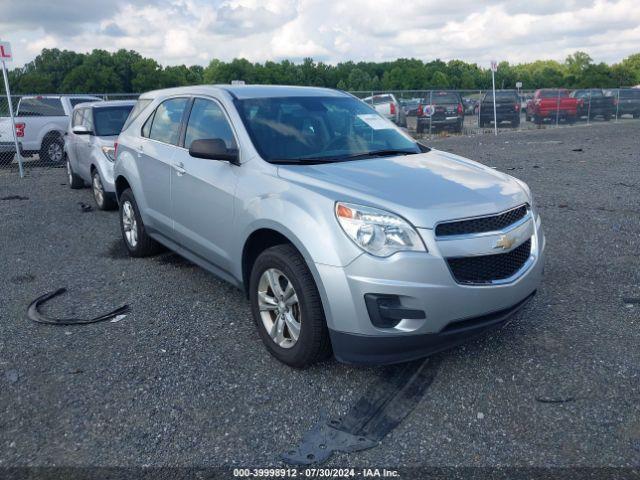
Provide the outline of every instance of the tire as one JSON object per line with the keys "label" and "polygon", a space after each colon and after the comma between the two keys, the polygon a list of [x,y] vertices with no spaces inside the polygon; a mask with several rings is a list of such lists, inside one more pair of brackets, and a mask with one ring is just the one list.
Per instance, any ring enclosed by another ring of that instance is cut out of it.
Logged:
{"label": "tire", "polygon": [[93,197],[97,207],[101,210],[113,210],[117,207],[117,203],[115,200],[114,195],[108,192],[105,192],[100,175],[98,170],[94,168],[92,171],[92,181],[91,185]]}
{"label": "tire", "polygon": [[151,238],[147,233],[140,215],[138,207],[131,189],[127,189],[120,195],[119,221],[123,240],[130,256],[133,257],[144,257],[153,255],[159,253],[162,249],[161,245]]}
{"label": "tire", "polygon": [[16,153],[8,152],[3,152],[1,153],[0,154],[0,165],[5,166],[11,164],[14,158],[15,154]]}
{"label": "tire", "polygon": [[[294,368],[304,368],[327,358],[331,355],[330,339],[319,293],[312,275],[304,259],[294,246],[289,244],[282,244],[269,248],[260,254],[255,262],[250,276],[249,289],[253,318],[261,338],[268,351],[278,360]],[[298,302],[288,307],[281,300],[278,307],[273,301],[279,295],[271,287],[274,280],[280,291],[288,291],[287,285],[291,285]],[[299,334],[296,339],[294,331],[289,328],[290,323],[299,328]],[[269,334],[267,327],[274,331],[275,339]],[[268,306],[270,310],[261,310],[260,305]],[[285,321],[281,314],[288,315],[290,320]],[[281,334],[277,330],[277,325],[282,325]],[[266,300],[258,300],[261,291],[261,298]],[[295,323],[296,315],[299,322]],[[269,272],[273,274],[270,279]]]}
{"label": "tire", "polygon": [[520,124],[520,117],[516,117],[516,118],[512,120],[511,124],[512,128],[519,128]]}
{"label": "tire", "polygon": [[418,121],[416,124],[416,133],[421,134],[424,132],[424,125],[423,125]]}
{"label": "tire", "polygon": [[68,182],[71,189],[79,189],[84,187],[84,181],[78,176],[73,172],[69,159],[67,158],[66,162],[67,176]]}
{"label": "tire", "polygon": [[533,121],[536,125],[540,125],[544,122],[543,121],[542,117],[535,115],[533,117]]}
{"label": "tire", "polygon": [[603,120],[605,121],[609,121],[611,120],[611,116],[610,114],[606,114],[603,116]]}
{"label": "tire", "polygon": [[636,119],[640,118],[640,112],[635,112],[637,113],[633,113],[633,115],[632,115],[634,119]]}
{"label": "tire", "polygon": [[575,116],[569,116],[568,118],[567,116],[566,122],[569,124],[575,124],[577,120],[577,117]]}
{"label": "tire", "polygon": [[65,159],[64,146],[64,142],[58,134],[53,135],[49,134],[44,137],[39,153],[40,159],[44,162],[55,165],[61,165]]}

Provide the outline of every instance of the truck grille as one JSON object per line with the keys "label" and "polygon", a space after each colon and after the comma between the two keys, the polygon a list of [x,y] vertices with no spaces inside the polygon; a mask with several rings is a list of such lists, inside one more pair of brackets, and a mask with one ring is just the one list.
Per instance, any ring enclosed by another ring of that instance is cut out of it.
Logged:
{"label": "truck grille", "polygon": [[500,214],[464,220],[441,223],[436,226],[435,234],[439,237],[488,232],[501,230],[509,226],[525,217],[527,213],[527,206],[523,205]]}
{"label": "truck grille", "polygon": [[531,238],[513,250],[507,253],[470,257],[447,258],[447,262],[454,277],[458,283],[467,284],[485,284],[509,278],[521,269],[529,258],[531,251]]}

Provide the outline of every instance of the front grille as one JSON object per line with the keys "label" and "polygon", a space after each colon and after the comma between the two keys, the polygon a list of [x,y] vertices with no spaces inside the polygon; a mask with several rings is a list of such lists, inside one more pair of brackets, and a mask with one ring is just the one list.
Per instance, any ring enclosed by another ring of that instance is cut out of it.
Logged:
{"label": "front grille", "polygon": [[443,223],[438,224],[435,231],[437,237],[480,233],[502,230],[525,217],[527,213],[527,205],[521,206],[500,214],[489,216]]}
{"label": "front grille", "polygon": [[521,269],[530,256],[531,250],[531,238],[518,247],[507,253],[470,257],[447,258],[447,262],[454,277],[458,283],[467,284],[484,284],[509,278]]}

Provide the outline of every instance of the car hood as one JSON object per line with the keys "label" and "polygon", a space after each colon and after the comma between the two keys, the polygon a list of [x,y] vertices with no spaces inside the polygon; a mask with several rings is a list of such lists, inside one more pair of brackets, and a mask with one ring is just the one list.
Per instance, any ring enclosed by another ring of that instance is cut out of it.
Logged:
{"label": "car hood", "polygon": [[315,190],[336,200],[357,203],[386,209],[404,217],[417,227],[432,228],[438,221],[496,213],[531,201],[522,184],[515,178],[459,156],[433,149],[429,152],[413,155],[381,158],[315,165],[283,165],[279,167],[279,175],[290,182]]}

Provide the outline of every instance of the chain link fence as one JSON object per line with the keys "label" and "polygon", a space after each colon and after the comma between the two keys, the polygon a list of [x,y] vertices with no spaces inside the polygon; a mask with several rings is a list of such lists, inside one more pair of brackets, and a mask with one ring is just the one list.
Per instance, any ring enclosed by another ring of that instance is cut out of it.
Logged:
{"label": "chain link fence", "polygon": [[447,90],[357,91],[351,93],[360,98],[399,126],[404,127],[417,138],[427,138],[433,135],[472,135],[498,133],[503,130],[525,130],[561,127],[612,121],[626,121],[640,118],[640,88],[621,87],[607,90],[592,88],[571,90],[560,88],[534,90],[496,90],[495,111],[492,90]]}
{"label": "chain link fence", "polygon": [[[369,104],[382,114],[417,138],[429,138],[435,135],[463,135],[498,134],[503,131],[555,128],[603,122],[625,122],[640,118],[640,88],[621,87],[613,89],[583,89],[571,90],[559,88],[533,90],[496,90],[495,111],[492,90],[449,90],[445,89],[386,91],[356,91],[351,93]],[[65,136],[73,107],[82,102],[137,99],[139,94],[112,94],[27,95],[12,96],[20,154],[25,169],[37,167],[65,167]],[[18,169],[18,162],[6,95],[3,90],[0,99],[0,169]]]}
{"label": "chain link fence", "polygon": [[7,97],[2,88],[0,100],[0,169],[17,169],[19,157],[25,169],[40,167],[64,167],[66,162],[65,139],[73,109],[78,104],[97,101],[138,99],[139,94],[87,94],[15,95],[10,97],[15,117],[15,129],[19,146],[19,155],[17,155]]}

